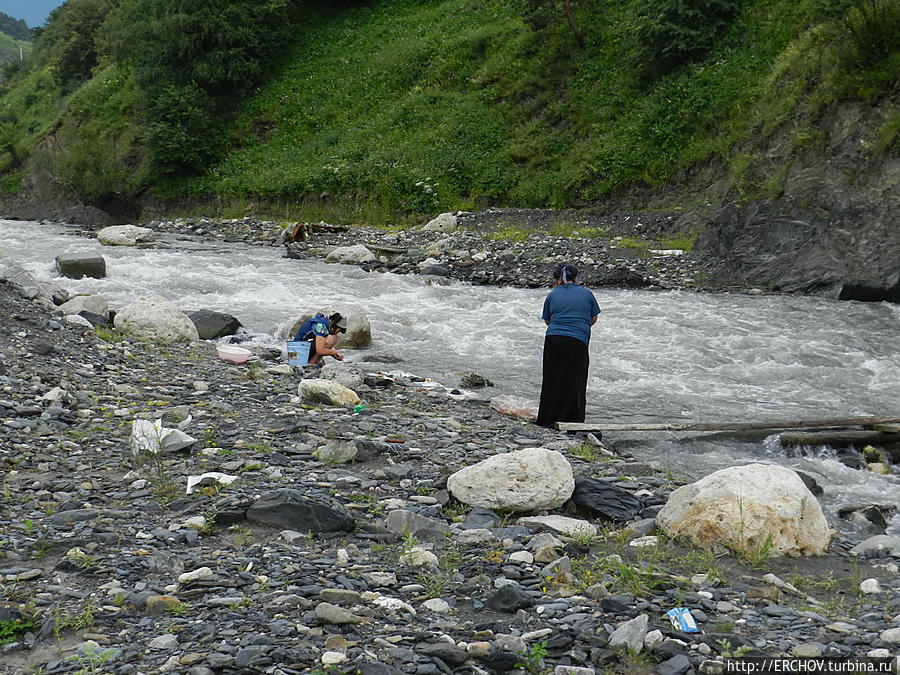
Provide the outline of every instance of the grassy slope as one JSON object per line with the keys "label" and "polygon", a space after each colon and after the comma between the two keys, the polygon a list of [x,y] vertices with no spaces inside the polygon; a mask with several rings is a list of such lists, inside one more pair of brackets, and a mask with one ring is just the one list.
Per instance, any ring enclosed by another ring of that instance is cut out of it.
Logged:
{"label": "grassy slope", "polygon": [[[595,203],[635,186],[660,186],[694,164],[712,161],[726,168],[747,197],[777,192],[777,178],[761,168],[767,138],[787,132],[798,149],[816,137],[816,121],[823,109],[843,99],[862,99],[875,105],[900,67],[897,54],[855,78],[840,74],[830,29],[815,27],[823,0],[746,0],[741,17],[708,58],[646,85],[635,70],[628,2],[604,3],[604,14],[576,12],[575,17],[588,43],[579,49],[560,12],[546,29],[536,33],[505,0],[378,0],[365,7],[307,16],[280,68],[256,95],[238,105],[238,118],[231,131],[233,150],[199,179],[164,187],[168,196],[187,195],[220,203],[276,205],[310,220],[320,215],[345,221],[390,222],[405,216],[492,205],[561,207]],[[13,172],[26,156],[68,194],[89,201],[99,196],[137,191],[146,178],[135,114],[139,98],[128,72],[109,65],[73,93],[61,99],[49,66],[34,70],[0,99],[0,171],[5,189],[17,189]],[[888,104],[882,126],[865,139],[879,153],[897,147],[900,113]]]}
{"label": "grassy slope", "polygon": [[622,6],[611,7],[603,22],[577,16],[590,43],[579,50],[562,18],[548,31],[536,36],[515,12],[500,3],[445,0],[431,3],[391,2],[349,12],[339,21],[316,20],[299,36],[286,68],[245,108],[238,137],[241,146],[193,187],[197,193],[290,200],[298,195],[356,195],[370,205],[376,200],[386,216],[392,209],[428,211],[502,203],[523,206],[562,206],[601,199],[628,184],[661,184],[683,167],[716,153],[727,154],[732,143],[750,132],[748,114],[774,59],[790,42],[803,18],[798,3],[755,2],[734,31],[734,45],[650,88],[642,88],[632,68]]}
{"label": "grassy slope", "polygon": [[20,57],[20,53],[27,58],[32,49],[32,43],[18,40],[0,31],[0,62],[11,62],[18,61]]}

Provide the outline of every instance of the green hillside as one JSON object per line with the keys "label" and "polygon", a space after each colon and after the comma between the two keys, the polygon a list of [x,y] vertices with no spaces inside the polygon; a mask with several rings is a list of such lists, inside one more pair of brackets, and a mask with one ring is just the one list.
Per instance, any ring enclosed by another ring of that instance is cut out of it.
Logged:
{"label": "green hillside", "polygon": [[324,214],[349,221],[388,222],[439,211],[496,205],[565,207],[592,204],[638,191],[647,195],[712,166],[748,199],[777,193],[780,177],[769,170],[774,139],[784,158],[816,148],[822,136],[818,126],[825,111],[852,101],[878,112],[859,132],[870,156],[898,152],[900,122],[900,0],[758,0],[573,2],[570,23],[561,3],[544,0],[459,0],[323,3],[282,0],[248,5],[230,0],[213,15],[197,0],[192,15],[177,15],[175,0],[71,0],[53,14],[26,66],[15,70],[0,99],[0,180],[7,193],[21,192],[26,184],[64,196],[100,206],[163,199],[234,209],[280,210],[299,217]]}
{"label": "green hillside", "polygon": [[0,63],[12,63],[19,62],[21,58],[26,58],[30,55],[33,43],[16,39],[0,31]]}

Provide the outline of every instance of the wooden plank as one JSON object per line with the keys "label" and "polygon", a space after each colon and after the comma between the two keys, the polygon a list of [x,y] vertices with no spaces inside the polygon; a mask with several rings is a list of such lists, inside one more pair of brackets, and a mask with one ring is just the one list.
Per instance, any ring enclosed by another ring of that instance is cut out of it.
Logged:
{"label": "wooden plank", "polygon": [[753,422],[693,422],[661,423],[610,423],[596,422],[588,423],[556,422],[556,428],[563,431],[735,431],[804,428],[836,428],[854,426],[873,427],[877,425],[894,424],[900,423],[900,417],[849,417],[808,420],[773,420]]}
{"label": "wooden plank", "polygon": [[409,247],[401,246],[394,246],[371,243],[366,243],[365,246],[374,252],[399,255],[407,253]]}
{"label": "wooden plank", "polygon": [[896,424],[876,424],[871,427],[876,430],[894,434],[900,434],[900,425]]}

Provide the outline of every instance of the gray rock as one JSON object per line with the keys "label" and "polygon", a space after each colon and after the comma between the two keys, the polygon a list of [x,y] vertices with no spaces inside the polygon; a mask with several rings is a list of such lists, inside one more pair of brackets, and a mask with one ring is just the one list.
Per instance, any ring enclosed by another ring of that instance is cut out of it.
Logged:
{"label": "gray rock", "polygon": [[416,534],[424,532],[440,534],[450,529],[445,522],[423,516],[405,509],[396,509],[388,513],[385,519],[385,527],[390,531],[402,536],[408,533]]}
{"label": "gray rock", "polygon": [[453,666],[460,666],[468,659],[468,655],[466,651],[452,644],[446,643],[425,643],[416,646],[415,651],[420,654],[427,656],[440,658],[444,662]]}
{"label": "gray rock", "polygon": [[863,557],[874,557],[887,556],[900,557],[900,537],[888,535],[875,535],[859,543],[851,549],[851,554]]}
{"label": "gray rock", "polygon": [[326,602],[320,602],[315,609],[315,616],[321,622],[327,624],[356,624],[364,622],[364,618],[336,605]]}
{"label": "gray rock", "polygon": [[207,340],[213,340],[230,335],[235,335],[242,326],[241,322],[235,317],[229,314],[224,313],[211,310],[198,310],[187,313],[188,318],[192,321],[197,330],[200,339]]}
{"label": "gray rock", "polygon": [[513,613],[520,609],[526,609],[532,607],[535,603],[534,598],[525,591],[513,586],[510,585],[502,587],[498,590],[485,602],[485,606],[496,611],[508,613]]}
{"label": "gray rock", "polygon": [[93,255],[61,254],[56,257],[55,262],[56,268],[59,274],[67,278],[78,279],[85,277],[99,278],[101,279],[106,277],[106,260],[101,256]]}
{"label": "gray rock", "polygon": [[609,642],[610,648],[624,647],[638,654],[643,648],[644,639],[648,631],[648,621],[649,617],[644,613],[632,619],[621,623],[610,636]]}
{"label": "gray rock", "polygon": [[692,669],[691,663],[688,657],[684,654],[678,654],[657,665],[655,672],[658,675],[679,675],[682,673],[686,673]]}
{"label": "gray rock", "polygon": [[308,498],[300,491],[290,488],[281,488],[263,494],[247,511],[247,519],[251,522],[270,527],[292,530],[303,533],[309,532],[313,533],[351,531],[355,525],[353,517],[343,511],[317,500]]}

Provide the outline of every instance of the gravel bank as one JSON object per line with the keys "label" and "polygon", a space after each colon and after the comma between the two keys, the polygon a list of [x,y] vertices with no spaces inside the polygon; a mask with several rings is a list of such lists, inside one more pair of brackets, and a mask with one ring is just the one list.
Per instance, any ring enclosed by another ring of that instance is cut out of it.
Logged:
{"label": "gravel bank", "polygon": [[[0,560],[0,673],[289,673],[722,672],[722,657],[740,655],[856,657],[895,654],[900,637],[898,558],[855,558],[848,551],[859,542],[836,538],[826,557],[778,560],[699,551],[653,535],[652,519],[680,477],[579,436],[566,436],[496,412],[484,400],[418,377],[373,373],[360,361],[362,410],[299,401],[297,381],[312,374],[286,367],[275,354],[259,352],[243,366],[221,362],[212,344],[160,347],[60,324],[50,306],[23,298],[14,286],[0,283],[0,465],[3,471]],[[592,539],[530,530],[513,514],[484,512],[456,502],[446,492],[447,477],[461,467],[498,453],[537,445],[563,452],[577,473],[630,491],[641,506],[628,524],[588,516],[567,506],[558,512],[596,523],[602,533]],[[192,446],[156,459],[134,455],[129,441],[134,420],[159,420],[196,438]],[[277,244],[282,228],[245,221],[172,223],[157,226],[178,233]],[[355,230],[330,232],[313,230],[306,254],[375,237],[427,251],[424,235]],[[546,284],[546,257],[522,261],[518,246],[478,233],[479,243],[517,256],[502,273],[522,284]],[[282,505],[300,502],[316,516],[293,531],[252,513],[259,496]],[[702,632],[677,632],[665,616],[671,607],[689,607]],[[329,464],[315,458],[322,447],[354,446],[354,462]],[[232,484],[213,483],[186,494],[187,478],[211,472],[237,477]],[[688,273],[682,256],[654,284]],[[587,253],[600,264],[602,246]],[[559,254],[579,254],[576,243]],[[503,259],[491,248],[489,262]]]}

